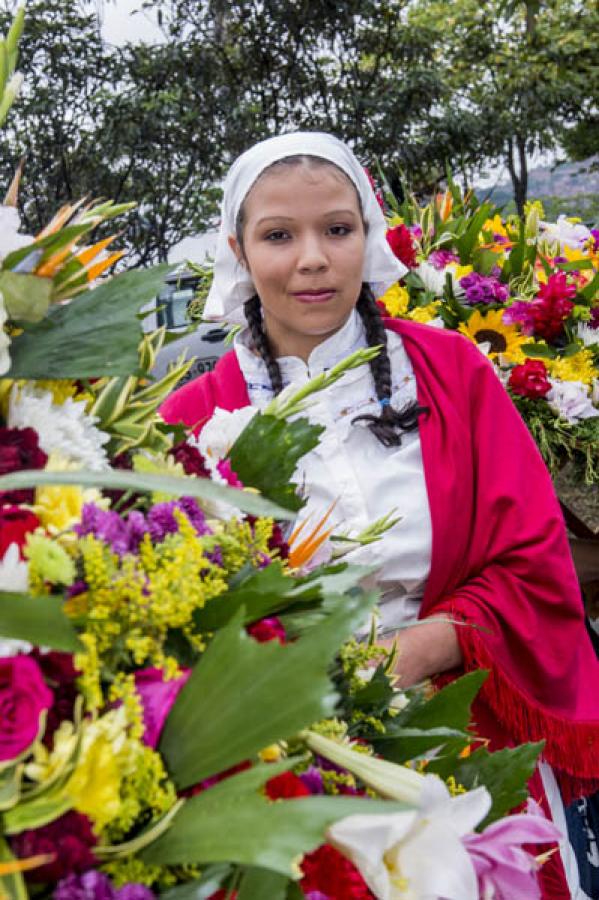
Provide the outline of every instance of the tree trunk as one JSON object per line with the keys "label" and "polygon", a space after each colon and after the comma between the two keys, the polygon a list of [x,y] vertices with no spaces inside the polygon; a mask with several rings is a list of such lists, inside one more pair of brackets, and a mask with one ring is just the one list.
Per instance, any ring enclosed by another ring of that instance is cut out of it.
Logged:
{"label": "tree trunk", "polygon": [[[526,154],[526,139],[521,135],[516,135],[515,137],[508,140],[507,149],[507,163],[513,187],[514,199],[517,209],[518,215],[523,216],[524,212],[524,205],[527,199],[528,185],[528,172]],[[517,152],[518,158],[518,168],[516,167],[515,152]]]}

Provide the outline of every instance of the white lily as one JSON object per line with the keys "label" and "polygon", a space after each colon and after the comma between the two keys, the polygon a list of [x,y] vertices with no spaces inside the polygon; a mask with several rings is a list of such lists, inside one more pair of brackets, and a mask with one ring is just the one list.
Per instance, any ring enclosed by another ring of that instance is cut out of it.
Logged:
{"label": "white lily", "polygon": [[548,403],[557,414],[572,424],[576,423],[583,419],[599,416],[599,410],[594,406],[587,387],[584,383],[575,381],[561,381],[549,379],[552,386],[546,397]]}
{"label": "white lily", "polygon": [[565,214],[561,214],[556,223],[550,223],[542,221],[539,222],[539,230],[540,236],[551,243],[560,245],[560,247],[567,246],[571,248],[581,249],[588,241],[591,236],[590,230],[582,224],[569,221]]}
{"label": "white lily", "polygon": [[8,318],[2,293],[0,291],[0,377],[6,375],[10,368],[11,364],[9,349],[11,342],[10,338],[4,329],[4,325]]}
{"label": "white lily", "polygon": [[447,275],[450,274],[454,295],[459,296],[464,295],[464,290],[460,285],[458,280],[455,276],[455,272],[452,264],[441,270],[436,269],[430,262],[422,261],[415,270],[416,274],[421,278],[425,288],[439,298],[443,296]]}
{"label": "white lily", "polygon": [[31,236],[25,235],[18,233],[21,224],[18,210],[12,206],[6,206],[0,205],[0,261],[12,252],[32,243],[33,239]]}
{"label": "white lily", "polygon": [[384,815],[354,815],[334,824],[328,831],[327,839],[357,867],[373,894],[381,900],[479,900],[476,870],[462,842],[462,837],[472,832],[489,811],[492,801],[487,790],[483,787],[452,798],[444,783],[434,776],[425,776],[418,809]]}

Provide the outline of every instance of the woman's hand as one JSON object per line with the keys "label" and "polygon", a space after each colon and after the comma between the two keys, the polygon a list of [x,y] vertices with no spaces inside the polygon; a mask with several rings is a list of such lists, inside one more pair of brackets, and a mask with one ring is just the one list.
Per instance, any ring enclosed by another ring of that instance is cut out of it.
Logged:
{"label": "woman's hand", "polygon": [[398,657],[394,670],[398,678],[397,686],[407,688],[430,677],[460,666],[462,662],[462,655],[454,626],[448,621],[436,618],[422,619],[418,624],[398,631],[393,637],[376,642],[389,649],[396,642]]}

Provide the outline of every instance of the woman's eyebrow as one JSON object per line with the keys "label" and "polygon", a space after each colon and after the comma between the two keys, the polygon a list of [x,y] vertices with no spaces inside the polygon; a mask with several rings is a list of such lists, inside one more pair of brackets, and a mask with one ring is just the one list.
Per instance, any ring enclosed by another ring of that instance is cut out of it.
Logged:
{"label": "woman's eyebrow", "polygon": [[[271,215],[262,217],[257,221],[256,225],[260,225],[268,221],[281,221],[290,222],[294,221],[293,217],[282,215]],[[326,218],[334,216],[343,215],[355,216],[357,215],[355,211],[350,209],[340,209],[336,210],[327,211],[323,214],[323,218]]]}

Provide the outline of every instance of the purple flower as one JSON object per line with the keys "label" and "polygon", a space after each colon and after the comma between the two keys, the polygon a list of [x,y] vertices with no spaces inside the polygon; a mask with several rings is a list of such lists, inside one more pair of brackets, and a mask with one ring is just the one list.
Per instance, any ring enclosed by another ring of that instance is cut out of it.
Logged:
{"label": "purple flower", "polygon": [[93,869],[81,875],[71,875],[59,882],[53,894],[54,900],[114,900],[114,890],[109,878],[105,874]]}
{"label": "purple flower", "polygon": [[530,336],[534,330],[535,321],[534,314],[534,307],[532,302],[522,301],[516,301],[504,310],[502,318],[504,323],[508,325],[521,324],[523,333]]}
{"label": "purple flower", "polygon": [[465,291],[465,301],[471,304],[482,303],[502,303],[506,301],[509,295],[509,288],[503,284],[494,276],[484,276],[473,272],[460,279],[460,285]]}
{"label": "purple flower", "polygon": [[124,886],[115,892],[114,896],[114,900],[155,900],[155,894],[148,888],[145,885],[132,883]]}
{"label": "purple flower", "polygon": [[93,504],[84,504],[81,521],[75,528],[76,533],[80,536],[91,534],[111,547],[112,551],[120,556],[137,552],[141,540],[148,529],[146,522],[142,514],[138,512],[131,512],[126,520],[113,510],[103,510]]}
{"label": "purple flower", "polygon": [[599,229],[591,229],[590,232],[594,242],[595,247],[599,247]]}
{"label": "purple flower", "polygon": [[588,323],[589,327],[594,330],[599,328],[599,307],[594,307],[591,311],[591,317]]}
{"label": "purple flower", "polygon": [[206,526],[204,514],[193,497],[183,497],[179,500],[160,503],[155,505],[148,513],[147,520],[151,538],[156,543],[162,542],[167,535],[178,531],[179,526],[174,514],[175,509],[182,511],[187,517],[199,535],[210,533],[210,529]]}
{"label": "purple flower", "polygon": [[440,271],[446,268],[451,263],[459,263],[459,257],[451,251],[445,250],[435,250],[430,253],[427,261],[436,269]]}
{"label": "purple flower", "polygon": [[488,826],[482,834],[470,834],[461,839],[474,865],[478,879],[480,896],[491,896],[496,900],[511,900],[515,897],[525,897],[529,900],[541,899],[541,893],[536,874],[539,867],[534,857],[523,849],[522,845],[554,843],[561,839],[562,835],[552,822],[545,818],[537,804],[529,800],[527,813],[508,816]]}
{"label": "purple flower", "polygon": [[321,772],[314,766],[310,766],[305,772],[299,775],[300,778],[311,794],[323,794],[324,792],[323,780]]}

